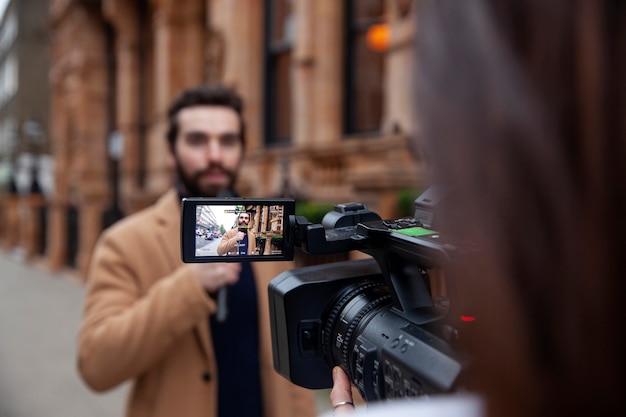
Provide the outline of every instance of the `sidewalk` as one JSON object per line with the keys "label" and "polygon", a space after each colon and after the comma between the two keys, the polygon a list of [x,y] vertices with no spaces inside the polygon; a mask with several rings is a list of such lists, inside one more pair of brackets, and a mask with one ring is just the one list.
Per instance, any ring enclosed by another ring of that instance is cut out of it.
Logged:
{"label": "sidewalk", "polygon": [[105,394],[92,393],[80,380],[75,366],[75,342],[80,320],[84,290],[81,284],[61,274],[51,274],[37,267],[22,263],[15,255],[0,251],[0,417],[111,417],[122,416],[127,388],[127,384]]}

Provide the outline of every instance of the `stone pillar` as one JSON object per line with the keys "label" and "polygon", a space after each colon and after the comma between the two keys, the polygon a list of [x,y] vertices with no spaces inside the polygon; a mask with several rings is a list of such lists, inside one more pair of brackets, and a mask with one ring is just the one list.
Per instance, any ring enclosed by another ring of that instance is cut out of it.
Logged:
{"label": "stone pillar", "polygon": [[316,51],[314,86],[315,91],[314,110],[314,132],[312,140],[315,145],[339,141],[341,137],[342,125],[342,88],[343,82],[342,78],[343,48],[343,2],[334,0],[317,0],[315,4],[315,13],[316,27],[315,31]]}
{"label": "stone pillar", "polygon": [[116,119],[116,130],[121,136],[123,148],[120,163],[119,185],[120,189],[120,203],[124,212],[129,213],[135,210],[135,203],[142,191],[139,187],[140,162],[144,156],[144,151],[141,147],[142,124],[147,122],[140,120],[140,106],[148,104],[141,101],[147,98],[141,96],[142,92],[140,86],[141,81],[140,77],[148,77],[148,74],[140,74],[140,62],[139,47],[148,48],[150,45],[141,45],[138,10],[135,3],[123,0],[106,0],[103,4],[104,17],[115,27],[116,83],[115,105]]}
{"label": "stone pillar", "polygon": [[387,53],[385,65],[384,82],[385,99],[383,105],[382,131],[388,133],[393,131],[397,132],[412,133],[416,131],[413,79],[414,73],[414,56],[415,50],[414,45],[415,13],[410,12],[411,3],[395,0],[387,3],[387,13],[390,17],[391,35],[390,44]]}
{"label": "stone pillar", "polygon": [[54,181],[54,193],[50,202],[48,214],[46,252],[45,256],[48,268],[54,271],[60,270],[64,266],[67,252],[67,239],[66,232],[67,228],[66,209],[68,203],[67,199],[69,192],[68,180],[69,174],[69,158],[70,148],[69,144],[73,129],[70,128],[69,119],[70,110],[67,106],[64,94],[64,86],[65,70],[67,59],[59,59],[54,64],[51,70],[51,97],[50,138],[55,162]]}
{"label": "stone pillar", "polygon": [[171,185],[171,174],[168,164],[168,149],[164,138],[166,126],[166,111],[173,97],[179,93],[181,89],[199,84],[203,82],[205,29],[204,0],[190,0],[183,2],[176,0],[154,0],[154,31],[155,35],[154,56],[154,123],[151,127],[147,146],[145,150],[149,158],[147,162],[148,167],[147,186],[150,192],[159,193]]}
{"label": "stone pillar", "polygon": [[[52,156],[54,160],[53,185],[54,192],[50,200],[48,210],[46,251],[45,256],[45,262],[49,270],[58,271],[64,267],[67,253],[67,238],[66,234],[67,224],[66,210],[68,203],[69,185],[68,187],[69,167],[70,139],[73,131],[70,127],[69,118],[70,110],[67,106],[67,99],[64,93],[64,81],[69,61],[68,57],[59,58],[53,64],[50,73],[51,90],[50,105],[50,137]],[[59,51],[62,47],[61,42],[53,43],[53,53]]]}
{"label": "stone pillar", "polygon": [[297,147],[312,143],[314,128],[316,120],[314,110],[315,88],[314,84],[315,78],[315,35],[314,31],[315,23],[315,3],[308,0],[296,0],[294,4],[294,10],[296,26],[295,42],[292,57],[292,95],[293,111],[292,115],[293,121],[293,145]]}
{"label": "stone pillar", "polygon": [[210,26],[223,36],[225,53],[224,58],[223,77],[222,82],[233,87],[238,88],[239,77],[240,55],[234,50],[243,44],[243,30],[233,30],[233,23],[239,22],[238,26],[243,29],[243,26],[238,19],[238,11],[243,14],[247,14],[242,6],[245,0],[217,0],[211,3],[209,19]]}
{"label": "stone pillar", "polygon": [[40,213],[45,203],[43,195],[40,193],[36,193],[25,196],[22,200],[23,206],[22,220],[21,223],[24,226],[23,241],[22,245],[25,250],[26,259],[33,260],[39,255],[40,241],[42,231],[41,230],[42,226]]}
{"label": "stone pillar", "polygon": [[[263,83],[264,39],[264,5],[262,1],[254,0],[213,0],[208,2],[207,17],[208,27],[213,43],[212,47],[220,49],[219,62],[215,66],[221,68],[219,81],[236,89],[241,95],[244,101],[244,119],[246,126],[246,151],[245,158],[236,188],[242,194],[248,196],[270,195],[265,192],[267,186],[265,169],[268,163],[259,158],[264,149],[263,136],[263,107],[264,87]],[[211,58],[214,54],[206,58]]]}
{"label": "stone pillar", "polygon": [[108,156],[107,143],[109,119],[108,108],[108,96],[111,84],[106,69],[106,52],[103,34],[97,25],[89,36],[85,36],[82,53],[81,65],[77,68],[80,74],[79,85],[73,96],[75,108],[74,116],[77,130],[77,148],[72,156],[72,164],[78,177],[72,178],[71,187],[78,197],[72,201],[79,206],[78,241],[76,265],[84,277],[93,248],[102,228],[102,216],[110,197],[110,192],[107,180],[107,168]]}
{"label": "stone pillar", "polygon": [[46,262],[47,267],[53,271],[58,271],[64,267],[67,253],[67,243],[66,239],[67,221],[66,212],[67,204],[56,198],[50,203],[48,211],[48,220]]}
{"label": "stone pillar", "polygon": [[[242,95],[245,101],[245,109],[244,116],[247,128],[247,149],[257,149],[263,147],[262,137],[263,117],[263,76],[264,72],[262,64],[264,57],[264,39],[263,2],[255,0],[239,0],[242,4],[238,15],[243,18],[240,45],[235,44],[233,48],[226,52],[239,55],[237,80],[235,86]],[[233,28],[238,24],[235,21],[230,30],[236,32]],[[246,13],[241,13],[242,9]]]}
{"label": "stone pillar", "polygon": [[20,226],[18,209],[20,197],[15,193],[9,193],[2,196],[3,202],[3,206],[4,215],[2,219],[3,223],[3,236],[2,245],[4,248],[9,250],[18,245],[20,232],[19,229]]}
{"label": "stone pillar", "polygon": [[52,18],[56,29],[53,50],[55,61],[51,73],[53,89],[51,111],[51,141],[56,163],[55,182],[55,193],[50,210],[48,252],[48,265],[53,269],[59,269],[67,263],[70,235],[68,231],[68,208],[73,205],[78,211],[78,223],[76,227],[76,252],[75,263],[81,273],[86,271],[94,245],[102,227],[102,215],[109,196],[107,177],[107,137],[109,120],[108,105],[110,82],[107,72],[107,53],[103,22],[100,16],[78,4],[72,4],[60,15]]}
{"label": "stone pillar", "polygon": [[227,85],[237,89],[243,98],[245,107],[244,116],[246,124],[246,147],[249,152],[263,148],[262,136],[263,118],[262,108],[263,104],[263,87],[264,19],[263,2],[256,0],[215,0],[210,2],[207,21],[211,31],[216,33],[223,42],[224,56],[222,82]]}

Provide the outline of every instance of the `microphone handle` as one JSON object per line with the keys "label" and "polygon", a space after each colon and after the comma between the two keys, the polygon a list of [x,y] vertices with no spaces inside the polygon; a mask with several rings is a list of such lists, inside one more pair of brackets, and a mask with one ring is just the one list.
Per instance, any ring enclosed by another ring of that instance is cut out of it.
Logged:
{"label": "microphone handle", "polygon": [[[228,313],[227,298],[227,287],[223,286],[218,290],[217,297],[217,306],[216,319],[218,322],[222,322],[226,321]],[[235,193],[230,190],[222,190],[216,195],[221,198],[228,197],[235,197]]]}
{"label": "microphone handle", "polygon": [[228,313],[227,298],[227,287],[223,286],[218,290],[217,297],[217,305],[216,320],[219,322],[225,322],[227,318]]}

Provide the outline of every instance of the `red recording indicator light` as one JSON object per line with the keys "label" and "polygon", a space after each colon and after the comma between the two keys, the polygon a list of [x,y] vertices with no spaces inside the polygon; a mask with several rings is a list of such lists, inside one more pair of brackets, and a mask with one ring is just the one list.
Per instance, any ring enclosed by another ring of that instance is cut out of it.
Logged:
{"label": "red recording indicator light", "polygon": [[475,317],[471,316],[467,316],[463,315],[459,318],[461,318],[461,321],[466,322],[470,322],[475,321]]}

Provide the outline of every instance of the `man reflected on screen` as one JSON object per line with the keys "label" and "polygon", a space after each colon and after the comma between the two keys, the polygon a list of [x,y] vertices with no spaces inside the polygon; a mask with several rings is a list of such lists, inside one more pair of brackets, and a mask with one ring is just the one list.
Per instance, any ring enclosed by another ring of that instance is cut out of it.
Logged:
{"label": "man reflected on screen", "polygon": [[240,212],[237,217],[236,224],[233,228],[225,233],[217,249],[218,255],[228,255],[232,256],[245,255],[253,255],[257,254],[256,239],[256,235],[252,228],[253,226],[250,212]]}

